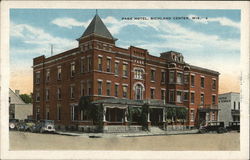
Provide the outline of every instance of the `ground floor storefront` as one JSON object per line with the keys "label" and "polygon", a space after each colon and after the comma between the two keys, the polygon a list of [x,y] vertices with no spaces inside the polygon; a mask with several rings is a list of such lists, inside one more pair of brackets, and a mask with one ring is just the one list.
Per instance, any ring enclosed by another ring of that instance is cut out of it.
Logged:
{"label": "ground floor storefront", "polygon": [[170,104],[166,104],[161,101],[157,100],[139,100],[117,99],[104,99],[93,101],[92,102],[87,99],[83,97],[79,103],[71,106],[71,122],[69,125],[57,124],[56,125],[58,129],[73,130],[77,130],[83,132],[106,132],[104,133],[115,132],[117,133],[122,132],[136,132],[144,130],[160,130],[164,131],[169,130],[183,130],[195,128],[199,128],[199,126],[208,121],[217,119],[218,110],[209,108],[198,109],[198,119],[195,124],[190,125],[189,109],[187,107]]}

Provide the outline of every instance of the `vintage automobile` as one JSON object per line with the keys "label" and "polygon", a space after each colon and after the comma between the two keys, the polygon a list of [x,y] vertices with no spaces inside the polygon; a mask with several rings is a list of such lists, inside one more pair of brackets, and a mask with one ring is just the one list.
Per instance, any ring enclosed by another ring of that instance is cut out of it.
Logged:
{"label": "vintage automobile", "polygon": [[39,120],[35,125],[30,128],[31,130],[31,132],[38,132],[42,133],[47,132],[53,133],[55,132],[55,128],[54,121],[52,120]]}
{"label": "vintage automobile", "polygon": [[227,132],[227,130],[224,126],[224,122],[212,121],[211,122],[207,122],[199,128],[199,133],[204,133],[216,131],[218,133],[223,133]]}
{"label": "vintage automobile", "polygon": [[31,129],[34,125],[35,127],[36,121],[32,119],[26,119],[24,120],[25,126],[25,131],[30,131],[33,129]]}
{"label": "vintage automobile", "polygon": [[25,124],[24,120],[20,120],[19,123],[17,123],[16,127],[18,131],[25,131]]}
{"label": "vintage automobile", "polygon": [[17,129],[17,125],[19,122],[19,120],[17,119],[9,119],[9,128],[10,130],[14,130]]}
{"label": "vintage automobile", "polygon": [[240,132],[240,122],[239,121],[235,121],[233,122],[229,122],[229,126],[226,127],[227,131],[230,131],[228,132],[232,131],[236,131]]}

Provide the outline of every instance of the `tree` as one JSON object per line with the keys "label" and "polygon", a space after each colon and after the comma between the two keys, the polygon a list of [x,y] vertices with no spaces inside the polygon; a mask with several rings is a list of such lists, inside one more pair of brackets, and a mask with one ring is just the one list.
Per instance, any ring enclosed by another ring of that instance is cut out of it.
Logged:
{"label": "tree", "polygon": [[25,94],[20,94],[21,99],[26,103],[32,103],[32,100],[31,95]]}

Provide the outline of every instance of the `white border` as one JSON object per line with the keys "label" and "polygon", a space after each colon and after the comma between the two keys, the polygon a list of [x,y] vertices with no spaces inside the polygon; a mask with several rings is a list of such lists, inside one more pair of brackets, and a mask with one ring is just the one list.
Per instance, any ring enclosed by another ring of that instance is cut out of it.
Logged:
{"label": "white border", "polygon": [[[87,1],[71,1],[67,2],[63,1],[1,1],[1,73],[1,121],[1,159],[56,159],[69,159],[76,158],[87,159],[147,159],[198,159],[248,159],[249,155],[249,78],[249,2],[233,1],[229,2],[217,1],[205,2],[207,1],[200,2],[192,1],[188,2],[176,1],[139,1],[135,2],[129,1],[125,2],[119,1],[105,1],[107,2],[97,1],[93,2]],[[60,8],[64,9],[69,7],[72,9],[93,9],[98,8],[105,9],[116,9],[120,8],[135,9],[194,9],[241,9],[241,68],[241,75],[242,79],[241,84],[241,101],[242,105],[241,118],[241,132],[240,134],[241,138],[240,151],[212,151],[208,152],[204,151],[183,151],[179,152],[175,151],[170,152],[168,151],[130,151],[129,153],[126,151],[8,151],[8,145],[9,141],[8,134],[9,134],[8,127],[8,108],[8,97],[9,75],[9,8],[46,8],[55,9]]]}

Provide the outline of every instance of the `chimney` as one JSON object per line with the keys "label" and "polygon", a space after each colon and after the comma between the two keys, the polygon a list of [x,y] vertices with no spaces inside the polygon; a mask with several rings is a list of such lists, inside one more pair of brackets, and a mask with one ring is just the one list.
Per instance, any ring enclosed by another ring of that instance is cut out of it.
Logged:
{"label": "chimney", "polygon": [[15,94],[19,96],[20,90],[15,90]]}

